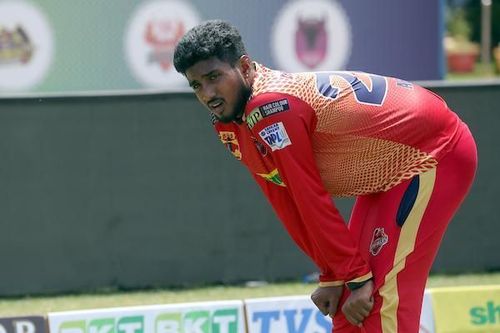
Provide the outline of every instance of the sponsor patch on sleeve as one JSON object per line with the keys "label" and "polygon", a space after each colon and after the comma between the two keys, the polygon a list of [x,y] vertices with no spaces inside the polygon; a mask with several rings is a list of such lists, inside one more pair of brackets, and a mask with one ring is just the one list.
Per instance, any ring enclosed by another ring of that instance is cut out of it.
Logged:
{"label": "sponsor patch on sleeve", "polygon": [[246,117],[246,121],[249,128],[252,129],[258,121],[266,117],[282,112],[289,110],[289,103],[287,99],[283,99],[271,102],[258,107],[251,111],[249,115]]}
{"label": "sponsor patch on sleeve", "polygon": [[290,139],[282,122],[278,122],[270,125],[266,127],[259,132],[259,136],[264,140],[271,149],[273,151],[279,150],[284,148],[292,144]]}

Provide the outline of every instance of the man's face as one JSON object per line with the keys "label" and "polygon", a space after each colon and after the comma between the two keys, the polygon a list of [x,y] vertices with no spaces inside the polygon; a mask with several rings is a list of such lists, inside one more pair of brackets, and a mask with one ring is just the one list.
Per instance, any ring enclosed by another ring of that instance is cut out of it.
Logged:
{"label": "man's face", "polygon": [[245,82],[238,62],[233,68],[230,64],[220,60],[216,56],[205,60],[200,61],[187,69],[185,74],[199,101],[209,109],[220,121],[225,123],[241,119],[246,103],[251,93],[250,87]]}

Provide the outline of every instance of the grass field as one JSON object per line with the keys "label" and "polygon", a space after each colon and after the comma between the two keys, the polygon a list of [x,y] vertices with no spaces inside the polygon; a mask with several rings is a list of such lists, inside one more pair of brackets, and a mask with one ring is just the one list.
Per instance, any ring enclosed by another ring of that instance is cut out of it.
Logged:
{"label": "grass field", "polygon": [[[28,297],[12,299],[0,299],[0,316],[37,315],[44,315],[49,312],[129,306],[205,301],[238,299],[279,296],[298,295],[308,295],[315,288],[315,284],[306,284],[298,282],[267,284],[256,287],[232,286],[216,286],[190,289],[137,291],[131,292],[106,292],[91,294],[69,295],[46,297]],[[485,285],[493,284],[500,285],[500,273],[493,273],[489,274],[475,274],[448,276],[439,275],[431,276],[428,281],[427,288],[450,286]]]}

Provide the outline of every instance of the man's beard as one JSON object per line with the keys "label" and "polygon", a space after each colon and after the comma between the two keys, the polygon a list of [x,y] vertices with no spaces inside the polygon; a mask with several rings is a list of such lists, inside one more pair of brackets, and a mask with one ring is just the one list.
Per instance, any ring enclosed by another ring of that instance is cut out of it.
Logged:
{"label": "man's beard", "polygon": [[235,106],[227,116],[222,115],[218,120],[223,123],[229,123],[233,121],[240,123],[242,118],[245,107],[250,97],[252,92],[251,88],[246,86],[242,79],[241,81]]}

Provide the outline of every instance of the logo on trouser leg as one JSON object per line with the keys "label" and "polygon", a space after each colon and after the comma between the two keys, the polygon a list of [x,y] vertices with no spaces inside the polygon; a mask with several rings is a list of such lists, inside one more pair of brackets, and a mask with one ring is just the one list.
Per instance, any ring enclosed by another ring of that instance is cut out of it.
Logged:
{"label": "logo on trouser leg", "polygon": [[380,252],[383,246],[388,243],[388,235],[384,232],[384,228],[376,228],[374,231],[372,239],[370,246],[370,253],[374,256],[378,255]]}

